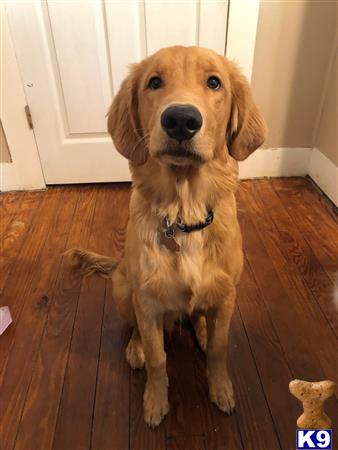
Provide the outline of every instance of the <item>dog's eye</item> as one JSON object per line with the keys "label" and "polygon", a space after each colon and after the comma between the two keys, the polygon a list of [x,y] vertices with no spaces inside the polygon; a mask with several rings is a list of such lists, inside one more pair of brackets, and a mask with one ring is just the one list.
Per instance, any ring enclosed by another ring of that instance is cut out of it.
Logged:
{"label": "dog's eye", "polygon": [[161,77],[155,76],[151,78],[150,79],[148,83],[148,87],[151,89],[155,90],[160,88],[163,84]]}
{"label": "dog's eye", "polygon": [[207,82],[207,86],[211,89],[216,90],[220,88],[221,87],[221,83],[219,79],[215,76],[212,76],[208,78]]}

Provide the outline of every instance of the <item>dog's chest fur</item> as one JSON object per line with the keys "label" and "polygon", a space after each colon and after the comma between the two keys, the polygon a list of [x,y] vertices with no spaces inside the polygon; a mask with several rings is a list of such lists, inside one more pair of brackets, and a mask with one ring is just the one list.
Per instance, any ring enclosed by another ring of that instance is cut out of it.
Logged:
{"label": "dog's chest fur", "polygon": [[[131,220],[137,236],[136,242],[139,247],[139,279],[140,287],[148,289],[161,303],[166,310],[189,312],[196,308],[206,309],[211,306],[213,291],[219,285],[220,279],[223,284],[225,275],[221,261],[226,239],[231,239],[231,230],[227,230],[226,224],[222,223],[222,216],[227,213],[223,200],[219,200],[214,193],[215,183],[201,183],[197,185],[184,181],[173,186],[162,186],[163,191],[156,190],[152,192],[140,189],[134,189],[131,201]],[[175,238],[180,250],[174,251],[161,244],[161,235],[165,216],[172,224],[179,215],[183,223],[192,224],[204,221],[208,207],[215,208],[215,222],[202,230],[187,233],[179,232]],[[230,199],[229,211],[233,212],[233,196],[229,189],[217,193],[223,195],[224,199]],[[223,236],[228,233],[227,237]]]}
{"label": "dog's chest fur", "polygon": [[189,234],[178,233],[175,239],[179,247],[179,251],[173,251],[162,244],[159,235],[161,233],[156,226],[153,230],[155,238],[149,248],[148,247],[141,253],[140,258],[142,270],[142,277],[144,281],[161,301],[165,309],[178,311],[191,312],[196,305],[197,295],[201,291],[203,282],[204,252],[204,233],[201,231]]}

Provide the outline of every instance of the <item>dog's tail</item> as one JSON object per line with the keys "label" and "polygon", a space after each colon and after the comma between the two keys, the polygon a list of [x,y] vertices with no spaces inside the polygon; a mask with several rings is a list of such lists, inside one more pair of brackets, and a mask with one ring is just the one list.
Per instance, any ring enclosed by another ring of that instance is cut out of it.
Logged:
{"label": "dog's tail", "polygon": [[118,263],[118,261],[113,258],[107,256],[101,255],[91,251],[80,248],[72,248],[65,252],[64,255],[69,257],[71,260],[73,268],[79,269],[84,276],[89,276],[96,273],[103,277],[108,278],[111,276]]}

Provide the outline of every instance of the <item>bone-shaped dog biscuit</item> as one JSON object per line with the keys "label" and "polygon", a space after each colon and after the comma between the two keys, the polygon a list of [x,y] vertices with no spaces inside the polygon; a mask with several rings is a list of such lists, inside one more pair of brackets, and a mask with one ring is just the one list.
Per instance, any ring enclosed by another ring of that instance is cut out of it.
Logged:
{"label": "bone-shaped dog biscuit", "polygon": [[290,393],[302,402],[304,411],[297,421],[297,425],[299,428],[310,429],[326,429],[331,427],[331,420],[325,413],[323,407],[325,401],[335,392],[336,384],[332,381],[328,380],[316,382],[310,382],[299,380],[294,380],[290,382],[289,387]]}

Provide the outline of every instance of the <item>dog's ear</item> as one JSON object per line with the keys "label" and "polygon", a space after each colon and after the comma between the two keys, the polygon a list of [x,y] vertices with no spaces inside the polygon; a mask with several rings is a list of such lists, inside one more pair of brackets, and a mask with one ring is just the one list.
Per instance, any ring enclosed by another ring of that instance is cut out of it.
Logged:
{"label": "dog's ear", "polygon": [[140,70],[140,64],[135,64],[131,66],[129,74],[122,84],[118,92],[113,101],[108,113],[108,130],[112,138],[118,152],[135,164],[140,165],[146,161],[148,153],[144,141],[138,114],[138,97],[137,93],[138,85],[138,81]]}
{"label": "dog's ear", "polygon": [[262,145],[266,137],[267,129],[263,118],[254,102],[249,84],[246,78],[232,62],[229,62],[229,72],[231,87],[231,112],[227,132],[227,143],[230,154],[238,161],[246,159],[251,153]]}

